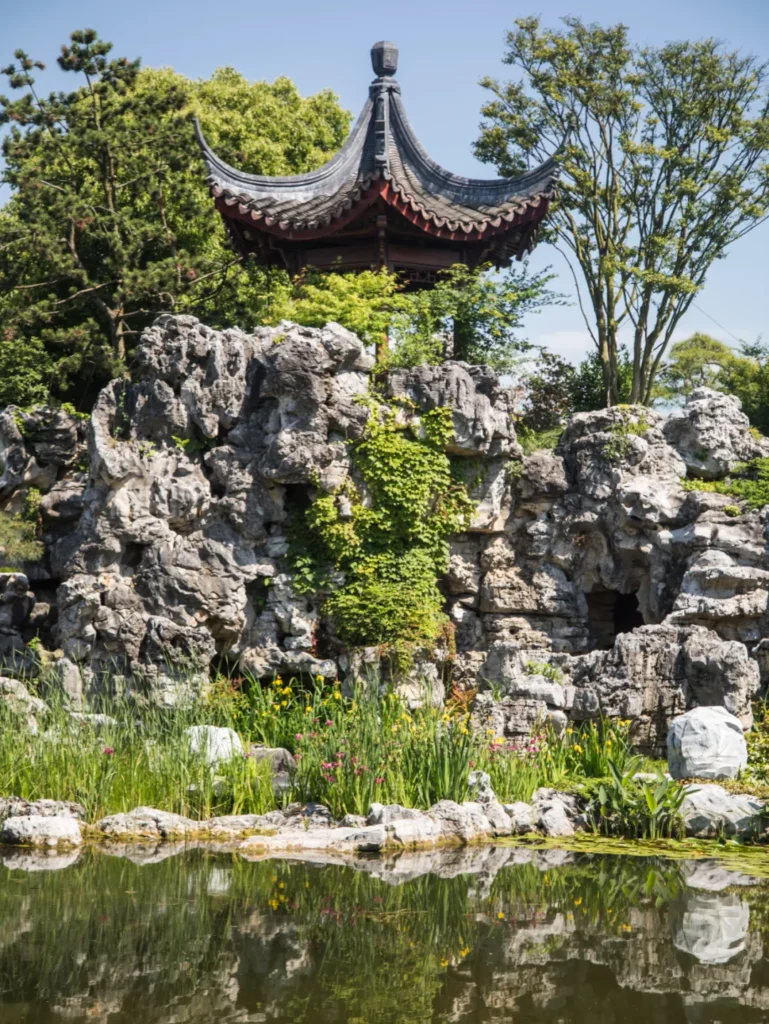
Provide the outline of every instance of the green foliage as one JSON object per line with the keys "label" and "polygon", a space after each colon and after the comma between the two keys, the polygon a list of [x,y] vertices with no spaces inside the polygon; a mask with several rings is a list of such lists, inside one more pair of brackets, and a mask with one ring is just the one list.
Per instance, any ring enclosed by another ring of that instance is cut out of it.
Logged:
{"label": "green foliage", "polygon": [[643,436],[649,430],[649,424],[643,413],[629,407],[626,411],[623,407],[622,416],[622,421],[613,425],[609,428],[610,438],[603,447],[603,454],[611,463],[619,463],[628,458],[632,451],[632,436]]}
{"label": "green foliage", "polygon": [[19,568],[26,562],[36,562],[42,558],[44,551],[43,545],[38,539],[39,515],[33,507],[26,505],[21,515],[13,516],[0,512],[0,557],[7,567]]}
{"label": "green foliage", "polygon": [[655,391],[657,398],[667,401],[684,399],[694,388],[703,386],[722,391],[720,379],[722,373],[736,358],[734,350],[727,345],[705,334],[698,332],[690,337],[671,346],[668,360],[661,369]]}
{"label": "green foliage", "polygon": [[[37,337],[30,337],[20,344],[12,328],[7,326],[0,330],[0,408],[12,405],[24,408],[45,404],[49,397],[49,389],[52,367],[51,360],[43,342]],[[3,315],[4,303],[0,297],[0,319]]]}
{"label": "green foliage", "polygon": [[[532,435],[539,447],[554,447],[546,442],[547,435],[564,425],[567,419],[576,412],[591,411],[604,408],[607,402],[600,359],[597,352],[591,353],[576,367],[556,354],[540,349],[536,361],[536,369],[523,375],[523,410],[520,421],[519,436],[524,447],[533,443],[526,440],[526,434]],[[632,383],[632,366],[625,347],[620,347],[617,366],[619,403],[626,402],[630,395]]]}
{"label": "green foliage", "polygon": [[547,270],[531,274],[525,264],[521,269],[511,268],[499,274],[489,273],[488,266],[474,270],[457,263],[441,275],[434,288],[408,295],[403,317],[394,323],[395,342],[392,359],[393,365],[416,365],[420,362],[438,362],[442,351],[451,351],[455,359],[475,364],[488,364],[501,373],[511,370],[531,345],[517,334],[522,329],[525,317],[547,305],[562,304],[563,297],[549,290],[548,285],[554,276]]}
{"label": "green foliage", "polygon": [[58,737],[52,744],[44,734],[32,735],[20,725],[6,704],[0,707],[0,788],[28,800],[47,798],[82,802],[89,820],[141,806],[159,807],[198,819],[218,813],[263,813],[274,807],[270,766],[250,758],[237,758],[212,773],[204,757],[191,751],[184,729],[196,724],[220,724],[243,729],[237,703],[216,701],[178,709],[137,708],[126,701],[106,700],[98,707],[114,719],[96,730],[73,721],[67,710],[50,700],[43,725]]}
{"label": "green foliage", "polygon": [[758,340],[755,344],[742,344],[738,354],[723,365],[717,381],[718,388],[739,398],[753,428],[765,435],[769,435],[769,346]]}
{"label": "green foliage", "polygon": [[517,438],[526,457],[536,451],[543,450],[551,450],[556,447],[563,431],[561,426],[539,431],[527,429],[525,422],[521,422],[517,428]]}
{"label": "green foliage", "polygon": [[[742,501],[747,509],[760,509],[769,503],[769,458],[757,458],[745,464],[739,464],[724,480],[708,481],[688,477],[682,481],[684,491],[705,491],[734,496]],[[740,510],[738,506],[728,506],[723,510],[729,515],[739,514]]]}
{"label": "green foliage", "polygon": [[140,71],[139,61],[110,58],[111,45],[87,30],[74,33],[57,63],[80,82],[71,93],[36,94],[33,73],[43,66],[20,50],[5,71],[18,99],[0,98],[0,124],[11,125],[4,139],[2,182],[11,187],[11,198],[0,212],[0,368],[11,367],[9,380],[1,372],[8,398],[24,404],[50,393],[87,407],[99,387],[126,365],[141,329],[164,309],[195,312],[216,326],[237,322],[253,327],[270,301],[273,280],[285,283],[285,277],[242,266],[229,247],[221,221],[212,204],[190,118],[193,111],[224,158],[259,174],[297,173],[319,165],[341,146],[350,120],[329,91],[304,100],[288,80],[251,84],[231,69],[222,69],[205,82],[193,82],[171,71]]}
{"label": "green foliage", "polygon": [[379,344],[387,334],[395,317],[405,314],[409,301],[403,293],[397,276],[386,271],[365,271],[347,274],[323,274],[310,269],[294,281],[275,289],[274,297],[264,317],[264,322],[276,324],[283,320],[291,320],[306,326],[321,327],[330,321],[336,322],[357,334],[367,344]]}
{"label": "green foliage", "polygon": [[563,672],[558,667],[545,662],[543,663],[528,661],[524,667],[525,674],[534,674],[541,675],[554,682],[559,683],[563,682]]}
{"label": "green foliage", "polygon": [[[379,645],[398,662],[408,661],[414,649],[432,644],[446,625],[437,578],[448,566],[448,537],[460,530],[474,508],[463,485],[453,478],[445,448],[453,437],[451,411],[439,407],[404,425],[396,410],[372,403],[364,438],[351,446],[355,478],[360,480],[360,488],[349,480],[338,493],[319,495],[304,515],[305,536],[294,544],[293,564],[301,589],[326,592],[324,607],[344,643],[352,647]],[[332,573],[336,579],[332,588],[328,584]]]}
{"label": "green foliage", "polygon": [[515,80],[504,82],[487,77],[482,84],[491,92],[475,154],[509,176],[556,152],[563,171],[558,195],[546,233],[568,256],[580,294],[580,307],[602,363],[605,405],[619,402],[619,335],[623,329],[633,330],[631,402],[650,402],[655,375],[674,331],[700,289],[713,262],[766,216],[769,200],[769,178],[766,173],[769,127],[766,88],[769,67],[753,57],[731,52],[712,39],[640,48],[629,43],[627,27],[588,25],[574,17],[565,18],[563,31],[544,30],[536,17],[520,18],[508,36],[504,62],[516,70]]}
{"label": "green foliage", "polygon": [[769,715],[766,700],[760,700],[753,703],[753,728],[746,733],[746,738],[748,754],[748,764],[745,774],[749,780],[763,784],[769,784]]}
{"label": "green foliage", "polygon": [[631,777],[632,772],[623,772],[619,766],[609,761],[609,779],[598,787],[597,802],[592,812],[593,828],[604,835],[617,835],[627,838],[655,839],[664,838],[684,838],[684,826],[681,810],[687,788],[668,778],[658,768],[656,783],[645,782],[635,783]]}

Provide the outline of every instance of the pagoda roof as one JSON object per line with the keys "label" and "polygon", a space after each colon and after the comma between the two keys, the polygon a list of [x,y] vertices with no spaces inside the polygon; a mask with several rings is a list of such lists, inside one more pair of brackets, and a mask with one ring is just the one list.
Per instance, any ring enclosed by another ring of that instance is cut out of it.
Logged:
{"label": "pagoda roof", "polygon": [[223,161],[209,146],[196,120],[196,131],[208,172],[208,183],[222,213],[264,230],[293,238],[320,238],[335,231],[380,197],[431,234],[470,239],[509,231],[512,225],[541,220],[552,200],[559,172],[558,162],[551,158],[534,169],[514,178],[479,179],[462,177],[444,169],[429,157],[419,142],[406,113],[398,83],[394,79],[398,52],[392,43],[381,42],[372,47],[372,62],[377,76],[359,118],[340,151],[318,170],[287,177],[261,176],[240,171]]}

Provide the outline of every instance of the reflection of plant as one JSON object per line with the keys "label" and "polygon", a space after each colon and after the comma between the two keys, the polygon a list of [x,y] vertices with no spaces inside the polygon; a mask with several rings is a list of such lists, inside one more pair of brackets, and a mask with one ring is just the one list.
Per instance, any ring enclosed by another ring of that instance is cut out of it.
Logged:
{"label": "reflection of plant", "polygon": [[[552,945],[541,942],[542,924],[560,915],[566,943],[573,925],[590,944],[629,932],[632,911],[643,910],[653,942],[664,934],[665,907],[686,889],[678,865],[650,858],[580,857],[576,862],[542,871],[536,863],[508,865],[496,874],[487,892],[472,874],[425,874],[398,884],[351,867],[324,867],[287,860],[252,861],[195,850],[146,866],[85,851],[75,870],[12,874],[15,883],[0,885],[0,912],[8,937],[0,949],[4,999],[28,1014],[31,998],[37,1008],[72,998],[86,1016],[107,1003],[115,1006],[115,992],[129,993],[133,1015],[145,1024],[168,1020],[168,1007],[188,1003],[225,1008],[232,997],[224,991],[238,964],[254,1005],[282,1005],[285,1019],[301,1024],[337,1019],[341,1005],[346,1019],[404,1024],[434,1019],[436,999],[448,985],[452,996],[475,992],[482,965],[491,963],[499,980],[499,945],[514,936],[523,956],[553,954]],[[246,971],[249,949],[272,969]],[[289,975],[285,965],[302,948],[302,970]],[[762,889],[758,887],[741,895],[759,907]],[[110,964],[110,971],[93,971],[93,962]],[[50,928],[51,913],[56,912],[57,928]],[[513,960],[504,970],[513,974],[517,965]]]}

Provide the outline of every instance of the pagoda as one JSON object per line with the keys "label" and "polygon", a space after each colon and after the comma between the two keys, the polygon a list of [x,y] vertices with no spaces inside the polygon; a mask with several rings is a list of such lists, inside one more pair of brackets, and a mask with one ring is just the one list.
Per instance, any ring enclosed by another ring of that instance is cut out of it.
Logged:
{"label": "pagoda", "polygon": [[295,176],[269,177],[240,172],[220,159],[208,145],[197,122],[196,131],[207,168],[210,189],[236,250],[260,264],[285,268],[293,275],[309,265],[323,271],[354,271],[382,267],[399,274],[409,287],[431,287],[440,271],[460,262],[472,268],[488,262],[500,269],[533,249],[539,226],[553,200],[559,167],[553,158],[516,178],[472,179],[453,174],[436,164],[421,146],[408,119],[395,76],[399,50],[390,42],[377,42],[370,52],[375,76],[361,114],[341,150],[320,169]]}

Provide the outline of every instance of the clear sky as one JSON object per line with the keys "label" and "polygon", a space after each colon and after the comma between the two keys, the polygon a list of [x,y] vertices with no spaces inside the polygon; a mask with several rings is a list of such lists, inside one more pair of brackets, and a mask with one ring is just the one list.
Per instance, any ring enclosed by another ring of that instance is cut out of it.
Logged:
{"label": "clear sky", "polygon": [[[218,66],[230,64],[250,78],[271,80],[280,75],[290,76],[305,95],[329,86],[356,116],[366,97],[371,74],[368,49],[378,39],[392,39],[400,48],[399,78],[410,118],[424,146],[435,160],[459,174],[494,177],[494,169],[477,163],[471,154],[485,92],[477,84],[482,74],[504,75],[508,69],[501,64],[505,34],[516,16],[538,13],[549,26],[568,13],[604,24],[626,22],[635,41],[648,44],[710,35],[769,60],[769,0],[541,0],[529,6],[493,0],[389,0],[379,3],[343,0],[230,0],[220,5],[209,0],[0,0],[0,67],[18,46],[49,65],[40,82],[45,89],[65,87],[68,79],[54,65],[58,49],[75,28],[92,27],[115,44],[115,52],[154,66],[171,66],[188,77],[208,76]],[[769,335],[768,266],[769,222],[741,241],[715,266],[678,336],[702,329],[727,342]],[[576,306],[548,310],[530,320],[528,337],[575,360],[590,344]],[[571,293],[570,278],[557,253],[542,244],[531,259],[534,268],[550,265],[558,272],[557,288]]]}

